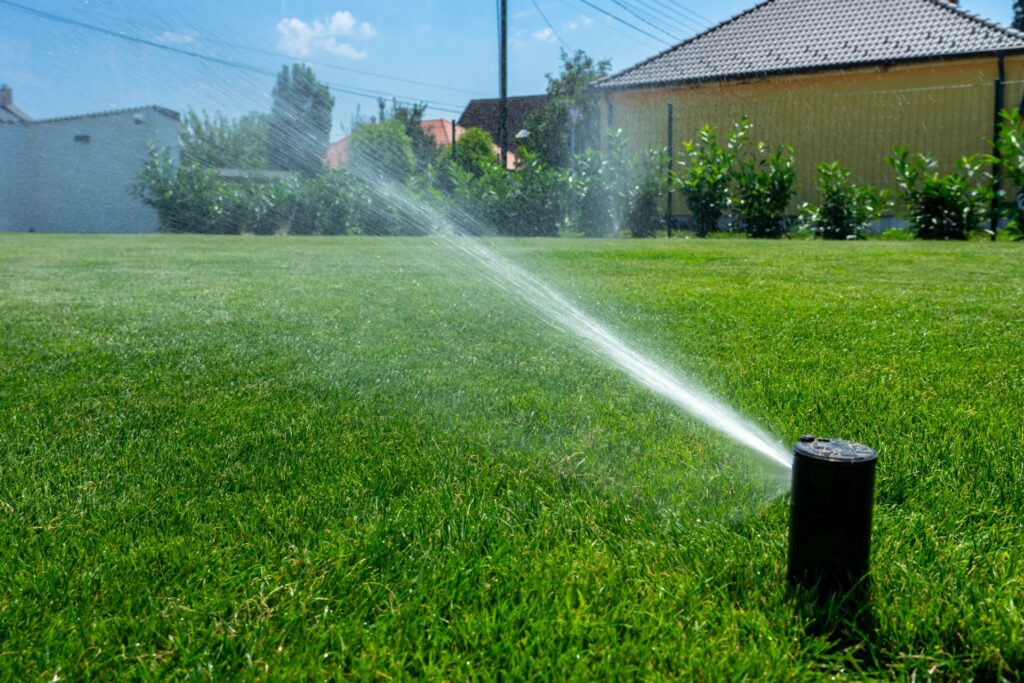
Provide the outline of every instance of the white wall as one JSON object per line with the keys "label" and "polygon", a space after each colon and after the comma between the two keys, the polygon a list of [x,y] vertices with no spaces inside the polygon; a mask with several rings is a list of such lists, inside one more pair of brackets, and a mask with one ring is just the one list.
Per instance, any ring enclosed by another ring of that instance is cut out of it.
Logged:
{"label": "white wall", "polygon": [[[170,148],[175,157],[178,152],[178,120],[154,107],[142,109],[63,119],[0,126],[0,186],[7,186],[6,192],[0,188],[0,230],[75,232],[152,232],[158,229],[156,212],[131,195],[131,188],[148,156],[148,143]],[[87,136],[89,141],[76,141],[76,136]]]}
{"label": "white wall", "polygon": [[24,130],[22,126],[11,123],[0,123],[0,231],[17,230],[21,222],[20,205],[16,200],[28,190],[28,173],[18,167],[26,157],[23,150]]}

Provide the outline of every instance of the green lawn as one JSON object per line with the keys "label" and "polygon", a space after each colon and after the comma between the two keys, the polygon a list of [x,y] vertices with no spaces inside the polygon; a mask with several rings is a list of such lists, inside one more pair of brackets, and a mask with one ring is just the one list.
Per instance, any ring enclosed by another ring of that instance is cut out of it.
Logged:
{"label": "green lawn", "polygon": [[788,444],[804,432],[861,440],[880,451],[874,538],[874,630],[822,636],[810,609],[784,585],[788,507],[776,472],[618,375],[427,239],[5,235],[0,244],[0,680],[170,678],[531,678],[807,679],[885,677],[1019,679],[1024,673],[1024,248],[1003,243],[507,240],[498,249],[549,280],[644,349],[693,377]]}

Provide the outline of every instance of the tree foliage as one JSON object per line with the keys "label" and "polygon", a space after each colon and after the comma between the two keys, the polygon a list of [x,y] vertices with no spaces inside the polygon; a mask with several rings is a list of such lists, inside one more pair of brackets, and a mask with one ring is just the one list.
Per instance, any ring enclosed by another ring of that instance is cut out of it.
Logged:
{"label": "tree foliage", "polygon": [[355,173],[366,180],[385,180],[404,185],[409,181],[415,170],[415,161],[411,141],[400,121],[392,119],[379,123],[364,124],[358,127],[351,135],[350,148],[350,166]]}
{"label": "tree foliage", "polygon": [[290,67],[284,66],[278,76],[273,92],[273,102],[268,132],[267,157],[271,168],[311,174],[322,170],[331,128],[331,114],[334,104],[334,99],[327,87],[317,81],[311,68],[305,65],[294,64]]}
{"label": "tree foliage", "polygon": [[423,116],[427,108],[427,103],[407,104],[401,103],[393,99],[389,110],[384,99],[378,99],[378,114],[367,118],[360,115],[358,108],[352,119],[352,132],[364,125],[382,123],[386,121],[393,120],[400,122],[410,140],[416,165],[416,173],[426,173],[431,164],[435,162],[439,152],[436,142],[433,137],[422,128]]}
{"label": "tree foliage", "polygon": [[1013,7],[1014,15],[1011,26],[1015,29],[1022,31],[1024,31],[1024,0],[1014,0]]}
{"label": "tree foliage", "polygon": [[595,61],[580,49],[571,55],[563,50],[561,54],[562,72],[556,76],[547,73],[549,102],[545,107],[528,118],[525,124],[530,136],[519,146],[539,155],[547,165],[562,168],[568,167],[570,159],[570,109],[575,108],[579,110],[579,118],[576,127],[575,150],[580,151],[598,146],[601,140],[600,105],[597,96],[590,87],[595,81],[608,75],[612,67],[609,60]]}
{"label": "tree foliage", "polygon": [[267,169],[266,146],[271,117],[262,113],[251,113],[234,120],[217,113],[211,116],[205,112],[199,113],[191,109],[185,114],[181,129],[181,159],[183,163],[194,163],[207,168]]}

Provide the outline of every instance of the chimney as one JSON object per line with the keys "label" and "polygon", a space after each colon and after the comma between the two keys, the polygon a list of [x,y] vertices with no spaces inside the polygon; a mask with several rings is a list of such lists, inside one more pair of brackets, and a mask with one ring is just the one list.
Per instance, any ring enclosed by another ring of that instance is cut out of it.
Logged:
{"label": "chimney", "polygon": [[13,90],[5,84],[5,85],[0,86],[0,107],[7,107],[13,105]]}

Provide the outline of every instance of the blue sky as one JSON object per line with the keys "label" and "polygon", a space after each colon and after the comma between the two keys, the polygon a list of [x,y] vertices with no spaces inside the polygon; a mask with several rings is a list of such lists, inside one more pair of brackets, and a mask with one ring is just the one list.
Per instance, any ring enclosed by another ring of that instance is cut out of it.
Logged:
{"label": "blue sky", "polygon": [[[0,81],[14,87],[16,104],[38,119],[154,103],[181,111],[191,107],[236,116],[249,111],[269,111],[273,76],[283,63],[309,61],[320,79],[336,87],[333,137],[340,137],[359,105],[363,112],[375,112],[374,94],[431,103],[427,117],[454,118],[470,98],[497,96],[497,18],[495,0],[369,0],[330,2],[323,0],[221,0],[0,0]],[[630,0],[626,3],[651,23],[630,14],[615,0],[509,0],[510,46],[510,95],[543,93],[546,73],[559,70],[559,48],[582,49],[594,57],[611,59],[614,69],[624,68],[750,6],[754,0]],[[1006,25],[1012,17],[1011,0],[962,0],[964,8]],[[247,67],[243,69],[104,34],[67,21],[94,25],[113,33]],[[16,10],[8,1],[64,18],[64,22]],[[622,25],[595,8],[601,8],[636,26],[640,31]]]}

